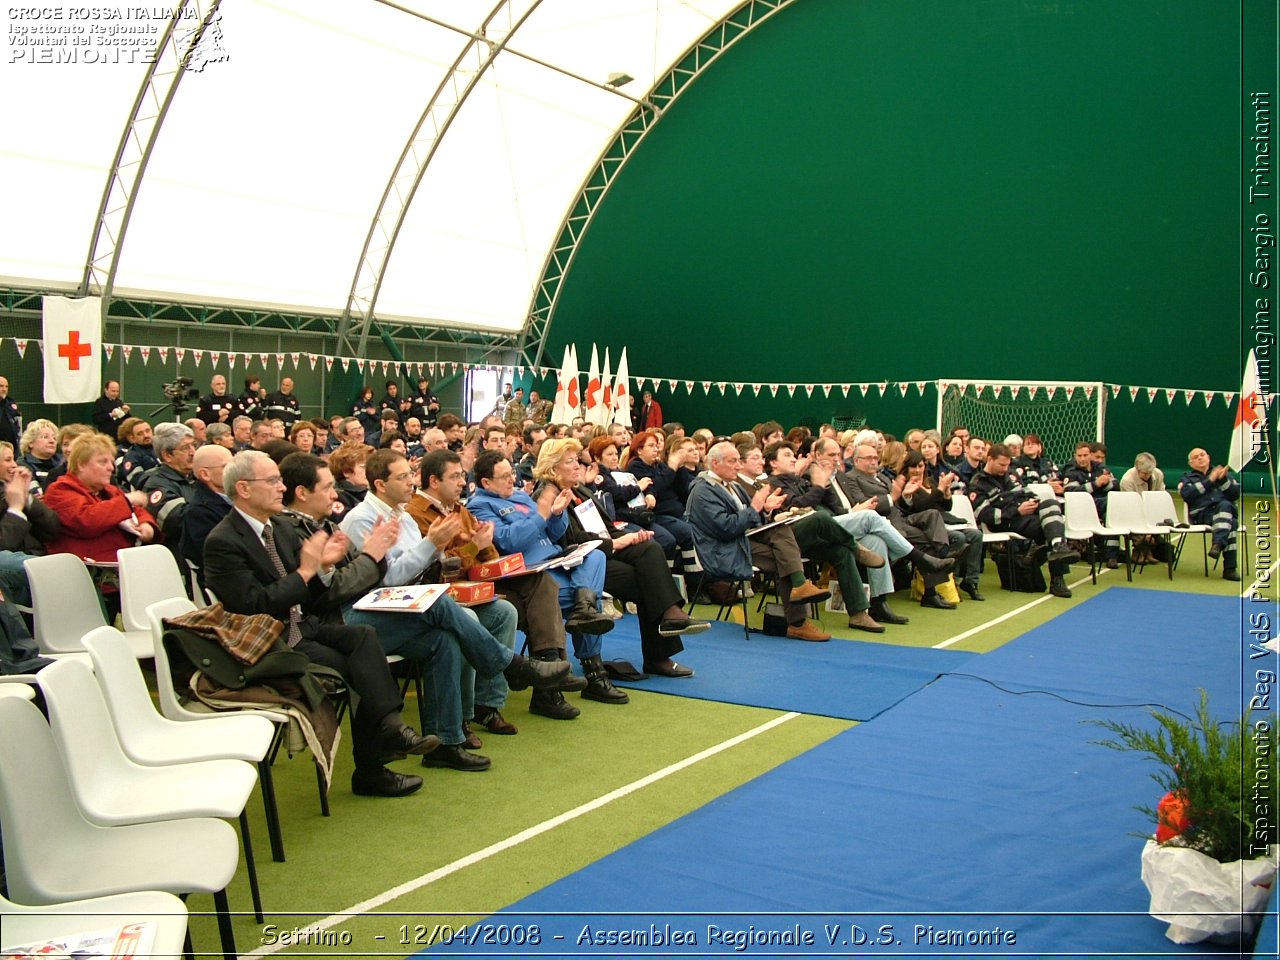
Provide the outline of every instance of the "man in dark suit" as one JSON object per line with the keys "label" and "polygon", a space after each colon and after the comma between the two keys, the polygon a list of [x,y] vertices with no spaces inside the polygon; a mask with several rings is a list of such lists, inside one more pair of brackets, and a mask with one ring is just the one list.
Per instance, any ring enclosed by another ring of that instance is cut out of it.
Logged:
{"label": "man in dark suit", "polygon": [[402,701],[373,627],[342,624],[336,613],[318,616],[332,568],[346,557],[347,538],[319,532],[301,542],[290,524],[273,519],[282,511],[284,486],[277,466],[266,454],[245,450],[223,469],[223,488],[233,508],[207,537],[204,556],[205,581],[229,611],[244,614],[267,614],[286,624],[286,642],[314,661],[338,669],[360,700],[352,719],[354,770],[351,787],[357,795],[404,796],[421,788],[422,778],[393,772],[384,766],[384,758],[431,752],[441,744],[435,736],[422,737],[401,721]]}

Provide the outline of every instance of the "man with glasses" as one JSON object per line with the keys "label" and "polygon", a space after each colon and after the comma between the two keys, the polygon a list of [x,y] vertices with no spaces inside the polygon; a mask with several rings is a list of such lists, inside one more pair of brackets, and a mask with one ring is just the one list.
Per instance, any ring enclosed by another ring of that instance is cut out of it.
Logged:
{"label": "man with glasses", "polygon": [[181,570],[184,563],[180,550],[184,511],[194,492],[192,468],[196,447],[193,431],[183,424],[166,422],[157,425],[154,429],[152,445],[160,463],[140,477],[136,487],[148,495],[147,509],[156,519],[160,526],[164,541],[174,555]]}
{"label": "man with glasses", "polygon": [[[489,768],[490,759],[469,752],[467,722],[475,715],[494,733],[513,734],[518,731],[500,715],[509,689],[558,688],[569,672],[569,663],[531,660],[514,653],[517,613],[513,606],[500,598],[471,611],[459,607],[449,596],[442,597],[421,615],[346,610],[346,622],[375,625],[386,653],[398,653],[422,661],[429,685],[430,727],[444,742],[423,758],[423,765],[478,772]],[[387,552],[381,585],[394,586],[439,579],[437,564],[443,559],[445,548],[461,534],[461,519],[456,513],[430,526],[425,537],[403,509],[415,494],[415,473],[404,456],[389,448],[372,453],[365,464],[369,488],[364,500],[348,513],[340,528],[359,549],[381,521],[397,523],[397,538]]]}
{"label": "man with glasses", "polygon": [[[789,638],[820,643],[832,636],[806,617],[807,605],[827,600],[831,595],[804,578],[802,554],[790,526],[776,526],[749,536],[749,530],[764,525],[765,515],[780,507],[786,494],[763,483],[748,496],[737,483],[743,463],[739,450],[726,440],[713,445],[707,453],[707,470],[695,480],[688,497],[686,517],[691,526],[699,561],[710,578],[734,581],[751,580],[753,564],[766,572],[776,572],[779,596],[786,609]],[[851,615],[850,624],[875,633],[884,631],[867,615],[865,607]]]}
{"label": "man with glasses", "polygon": [[283,509],[284,484],[276,464],[264,453],[245,450],[223,470],[223,486],[234,507],[209,535],[204,554],[205,581],[231,613],[266,614],[285,624],[284,637],[289,646],[314,661],[339,670],[358,699],[352,718],[352,737],[355,766],[351,786],[356,795],[400,797],[420,789],[422,778],[393,772],[383,764],[386,757],[430,752],[440,744],[437,737],[419,735],[401,720],[402,701],[373,627],[343,624],[338,609],[324,601],[335,566],[347,559],[348,538],[319,531],[302,541],[290,524],[276,517]]}

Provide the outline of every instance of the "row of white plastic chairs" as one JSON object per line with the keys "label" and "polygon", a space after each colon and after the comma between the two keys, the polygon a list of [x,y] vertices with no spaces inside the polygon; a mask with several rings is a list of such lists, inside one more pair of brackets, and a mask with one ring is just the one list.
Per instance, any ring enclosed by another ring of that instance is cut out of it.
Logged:
{"label": "row of white plastic chairs", "polygon": [[[256,916],[262,917],[245,807],[256,780],[254,765],[266,758],[275,730],[268,718],[250,715],[211,715],[197,723],[175,722],[156,713],[138,662],[125,637],[113,627],[100,626],[82,638],[89,663],[79,657],[61,658],[35,675],[49,712],[48,722],[33,702],[14,697],[0,698],[0,720],[6,733],[0,740],[0,827],[3,831],[5,868],[16,917],[32,906],[71,910],[70,900],[128,894],[140,895],[94,911],[122,922],[155,917],[162,940],[151,948],[156,955],[176,955],[172,940],[185,934],[186,909],[157,894],[212,893],[225,957],[236,956],[226,889],[239,863],[235,832],[224,819],[239,819]],[[31,927],[9,923],[6,904],[5,941],[13,944],[29,941]]]}
{"label": "row of white plastic chairs", "polygon": [[[1178,517],[1172,495],[1165,490],[1139,492],[1115,491],[1108,494],[1107,519],[1105,526],[1098,515],[1092,495],[1084,491],[1068,491],[1059,497],[1048,484],[1030,484],[1028,488],[1041,499],[1053,498],[1062,500],[1067,539],[1091,541],[1093,537],[1125,539],[1131,548],[1135,538],[1149,536],[1165,538],[1171,543],[1167,570],[1171,579],[1187,535],[1198,534],[1205,538],[1213,531],[1209,525],[1186,523],[1186,508],[1184,503],[1182,519]],[[965,526],[978,527],[971,505],[966,497],[958,496],[953,501],[951,512],[963,521]],[[1016,533],[993,532],[981,526],[986,543],[1023,539]],[[1090,563],[1096,579],[1097,558],[1091,555]],[[1128,576],[1132,578],[1132,565],[1127,565]],[[1205,575],[1209,571],[1206,556]]]}

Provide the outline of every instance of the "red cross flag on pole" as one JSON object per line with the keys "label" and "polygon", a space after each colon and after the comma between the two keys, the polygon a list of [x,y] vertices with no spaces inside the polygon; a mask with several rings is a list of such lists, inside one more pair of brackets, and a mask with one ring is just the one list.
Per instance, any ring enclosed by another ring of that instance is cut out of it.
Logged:
{"label": "red cross flag on pole", "polygon": [[1265,442],[1267,405],[1268,398],[1261,389],[1258,367],[1254,351],[1250,350],[1246,360],[1242,384],[1237,407],[1228,457],[1228,466],[1237,473],[1257,455]]}
{"label": "red cross flag on pole", "polygon": [[43,299],[44,373],[44,402],[53,404],[86,403],[95,401],[101,393],[101,298],[91,297],[76,299],[46,295]]}

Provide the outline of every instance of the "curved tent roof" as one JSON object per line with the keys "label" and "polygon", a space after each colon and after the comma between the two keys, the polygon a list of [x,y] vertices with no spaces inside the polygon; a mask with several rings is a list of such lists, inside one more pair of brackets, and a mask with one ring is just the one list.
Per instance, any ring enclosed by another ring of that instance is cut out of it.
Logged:
{"label": "curved tent roof", "polygon": [[[622,126],[648,105],[653,89],[697,42],[744,4],[739,0],[410,0],[224,0],[212,10],[209,0],[166,7],[96,5],[120,16],[95,23],[75,18],[75,4],[9,9],[8,30],[51,23],[49,10],[62,10],[61,35],[30,30],[23,45],[10,41],[2,69],[11,131],[0,153],[0,196],[7,223],[0,240],[0,281],[27,288],[100,290],[123,296],[215,304],[249,304],[334,316],[349,308],[356,323],[372,307],[375,318],[517,333],[526,326],[547,259],[588,177]],[[174,7],[181,7],[171,42],[150,75],[148,61]],[[209,21],[185,70],[176,61],[205,17]],[[86,45],[56,43],[74,32]],[[100,204],[106,212],[92,248]],[[91,248],[97,264],[85,272]],[[121,143],[117,176],[110,176]]]}

